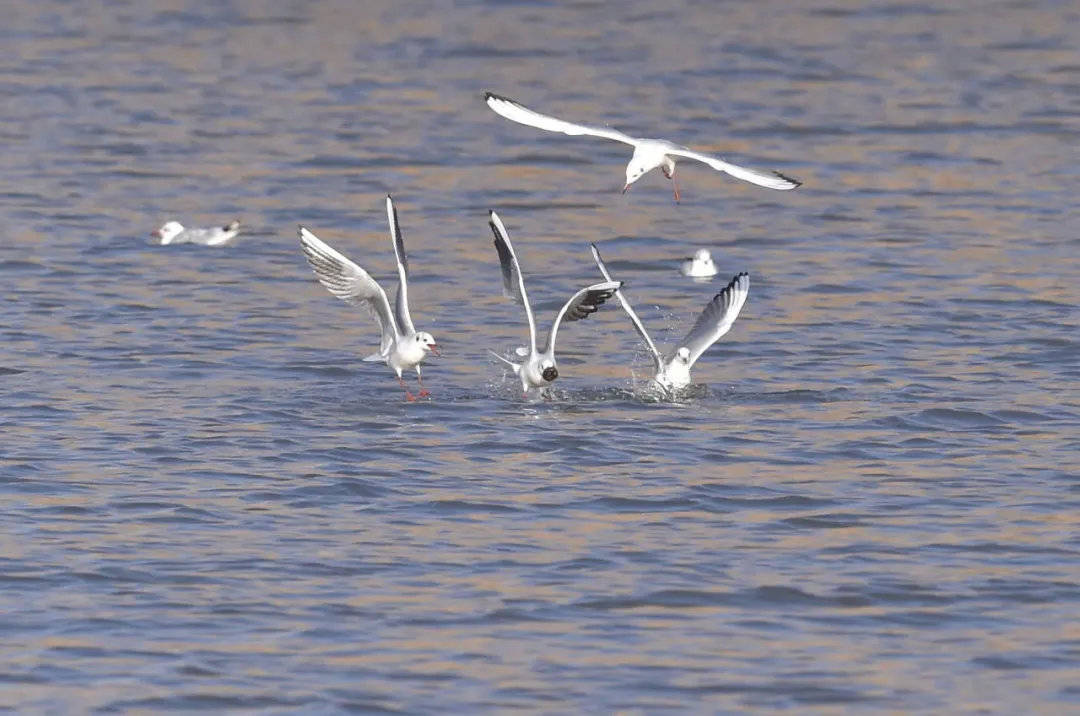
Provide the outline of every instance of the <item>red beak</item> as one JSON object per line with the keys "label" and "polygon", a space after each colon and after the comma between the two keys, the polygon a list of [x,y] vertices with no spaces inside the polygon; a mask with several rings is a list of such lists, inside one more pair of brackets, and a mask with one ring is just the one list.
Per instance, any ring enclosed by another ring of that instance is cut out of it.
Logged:
{"label": "red beak", "polygon": [[161,234],[159,230],[155,230],[150,233],[150,236],[153,237],[157,238],[161,238]]}
{"label": "red beak", "polygon": [[434,344],[429,344],[429,347],[432,352],[437,356],[441,356],[441,354],[436,344],[432,343]]}
{"label": "red beak", "polygon": [[621,193],[624,194],[627,192],[630,187],[630,184],[626,184],[622,190]]}

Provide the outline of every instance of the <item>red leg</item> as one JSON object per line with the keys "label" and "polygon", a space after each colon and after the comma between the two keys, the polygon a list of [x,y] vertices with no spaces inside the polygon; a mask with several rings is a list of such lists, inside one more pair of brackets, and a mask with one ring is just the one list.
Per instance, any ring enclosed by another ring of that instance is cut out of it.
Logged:
{"label": "red leg", "polygon": [[420,390],[417,397],[426,397],[430,396],[430,391],[424,388],[420,370],[418,365],[417,368],[418,381]]}
{"label": "red leg", "polygon": [[416,400],[416,397],[410,393],[403,380],[400,376],[398,377],[399,383],[405,392],[405,397],[406,401],[411,402]]}
{"label": "red leg", "polygon": [[662,169],[664,176],[673,182],[674,200],[678,204],[680,201],[680,194],[674,174],[674,171],[669,172],[665,165]]}

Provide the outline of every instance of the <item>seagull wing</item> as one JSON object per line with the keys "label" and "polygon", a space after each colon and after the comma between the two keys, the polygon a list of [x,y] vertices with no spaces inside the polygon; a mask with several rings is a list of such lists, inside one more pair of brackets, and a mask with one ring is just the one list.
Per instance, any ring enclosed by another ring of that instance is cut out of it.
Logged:
{"label": "seagull wing", "polygon": [[[656,364],[656,370],[660,371],[663,364],[663,358],[645,329],[642,322],[621,291],[617,289],[614,294],[625,311],[630,318],[634,326],[649,348]],[[606,281],[613,281],[605,265],[595,244],[590,244],[594,259],[601,273]]]}
{"label": "seagull wing", "polygon": [[680,347],[686,347],[690,353],[689,364],[693,365],[703,352],[729,331],[740,312],[747,298],[749,289],[749,275],[745,271],[736,275],[723,290],[721,290],[705,308],[686,337],[677,345],[675,352]]}
{"label": "seagull wing", "polygon": [[499,256],[503,281],[504,295],[515,300],[524,306],[529,325],[531,351],[536,352],[536,329],[534,316],[526,293],[521,270],[505,227],[496,213],[492,209],[489,213],[489,223],[494,235],[494,243]]}
{"label": "seagull wing", "polygon": [[408,263],[396,208],[390,195],[388,195],[386,201],[387,215],[396,258],[399,278],[394,308],[397,325],[404,334],[410,334],[415,332],[408,305],[408,290],[407,286],[408,270]]}
{"label": "seagull wing", "polygon": [[556,317],[551,328],[547,343],[542,353],[553,354],[557,332],[563,321],[577,321],[585,318],[593,313],[622,286],[622,282],[616,281],[607,281],[589,286],[580,290],[571,297],[562,308]]}
{"label": "seagull wing", "polygon": [[530,110],[512,99],[486,92],[485,99],[489,107],[498,114],[512,121],[549,131],[562,133],[573,136],[586,135],[609,139],[636,146],[638,141],[618,130],[602,127],[576,124]]}
{"label": "seagull wing", "polygon": [[239,220],[235,220],[226,225],[209,230],[212,235],[209,236],[206,243],[210,246],[217,246],[227,242],[236,236],[239,230],[240,224]]}
{"label": "seagull wing", "polygon": [[391,307],[384,290],[366,271],[301,226],[299,232],[301,246],[319,282],[333,294],[346,302],[366,308],[379,321],[382,331],[380,354],[385,355],[393,341],[401,335],[392,314]]}
{"label": "seagull wing", "polygon": [[702,162],[719,171],[727,173],[739,179],[765,187],[777,190],[790,190],[800,186],[802,182],[788,177],[778,172],[760,170],[744,167],[727,162],[722,159],[681,147],[668,148],[665,153],[669,155],[692,159]]}

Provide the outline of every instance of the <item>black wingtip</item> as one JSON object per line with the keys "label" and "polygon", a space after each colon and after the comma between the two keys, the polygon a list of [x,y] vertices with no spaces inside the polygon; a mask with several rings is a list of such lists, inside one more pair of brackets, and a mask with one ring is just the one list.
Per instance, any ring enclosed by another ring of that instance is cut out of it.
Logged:
{"label": "black wingtip", "polygon": [[725,288],[720,291],[715,298],[734,290],[743,277],[749,278],[749,273],[744,271],[735,275],[729,282]]}
{"label": "black wingtip", "polygon": [[517,104],[515,101],[509,98],[486,90],[484,94],[485,98],[485,102],[489,102],[494,99],[495,100]]}
{"label": "black wingtip", "polygon": [[803,182],[788,176],[778,171],[772,171],[776,176],[786,181],[791,182],[794,186],[790,187],[793,189],[797,188],[803,184]]}

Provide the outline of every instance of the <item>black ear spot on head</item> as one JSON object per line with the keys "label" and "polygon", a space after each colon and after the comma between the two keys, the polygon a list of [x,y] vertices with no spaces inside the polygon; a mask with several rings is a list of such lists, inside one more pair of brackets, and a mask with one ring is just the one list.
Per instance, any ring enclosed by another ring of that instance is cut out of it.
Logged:
{"label": "black ear spot on head", "polygon": [[556,368],[552,367],[548,367],[542,371],[542,376],[546,381],[551,382],[555,380],[558,376],[558,372]]}

